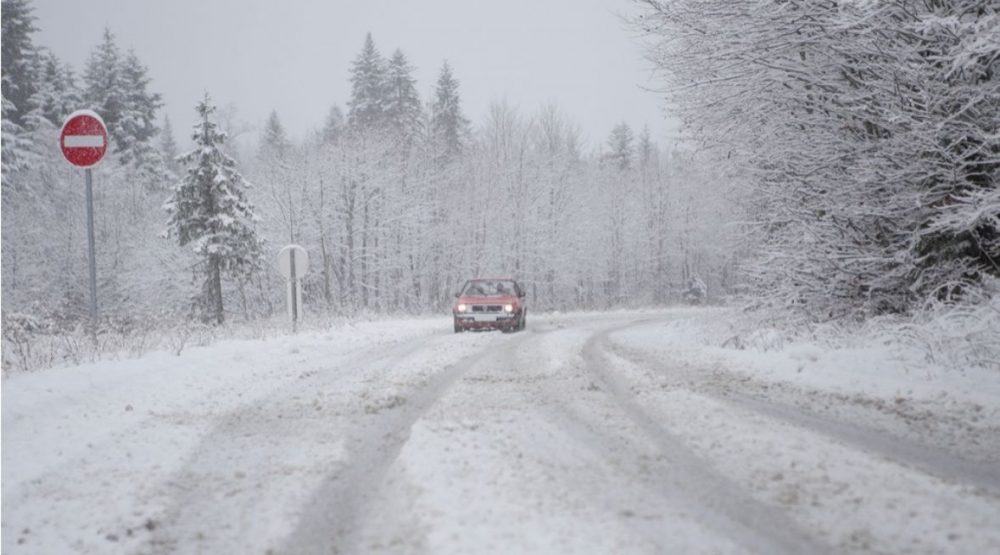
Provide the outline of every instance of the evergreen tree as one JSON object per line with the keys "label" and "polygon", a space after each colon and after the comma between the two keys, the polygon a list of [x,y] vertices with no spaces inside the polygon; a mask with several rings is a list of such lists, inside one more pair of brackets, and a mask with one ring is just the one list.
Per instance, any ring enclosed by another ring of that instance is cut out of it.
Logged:
{"label": "evergreen tree", "polygon": [[627,124],[623,122],[614,127],[609,138],[608,144],[612,151],[607,156],[618,170],[624,171],[632,168],[633,146],[634,136],[632,130]]}
{"label": "evergreen tree", "polygon": [[130,51],[122,63],[120,68],[124,102],[120,116],[120,124],[122,129],[118,139],[124,143],[119,145],[123,163],[139,166],[144,165],[156,165],[159,161],[156,156],[156,151],[152,143],[158,131],[155,123],[157,110],[162,106],[161,95],[148,91],[150,80],[147,74],[148,69],[141,64],[134,52]]}
{"label": "evergreen tree", "polygon": [[260,147],[260,156],[266,163],[283,160],[287,157],[291,145],[284,128],[280,121],[276,110],[272,110],[265,125]]}
{"label": "evergreen tree", "polygon": [[[11,174],[24,168],[32,157],[31,149],[32,143],[28,140],[22,127],[15,123],[11,115],[15,110],[13,103],[7,100],[6,96],[2,96],[2,132],[2,150],[0,150],[0,173],[3,177],[2,182],[5,193],[13,186],[10,178]],[[6,91],[6,85],[2,88]]]}
{"label": "evergreen tree", "polygon": [[180,170],[180,165],[177,159],[179,155],[178,147],[175,140],[169,116],[165,116],[163,125],[159,132],[160,140],[160,151],[162,156],[169,171],[175,176],[179,174]]}
{"label": "evergreen tree", "polygon": [[449,64],[444,61],[436,86],[434,98],[431,107],[430,131],[435,143],[438,145],[439,161],[448,161],[457,157],[463,151],[463,138],[467,134],[469,122],[462,114],[458,89],[459,83],[453,76]]}
{"label": "evergreen tree", "polygon": [[221,150],[227,136],[219,130],[213,119],[214,108],[207,93],[196,109],[201,120],[194,128],[193,139],[196,147],[180,159],[187,168],[186,176],[175,187],[172,195],[165,205],[170,215],[167,233],[176,237],[181,247],[192,243],[194,252],[204,259],[206,276],[201,299],[195,308],[203,315],[203,319],[221,324],[224,319],[222,284],[223,273],[237,279],[244,279],[259,267],[263,246],[254,229],[254,208],[247,198],[246,191],[249,185],[239,173],[233,160]]}
{"label": "evergreen tree", "polygon": [[151,186],[161,181],[166,170],[162,157],[154,142],[158,130],[155,124],[157,110],[162,106],[161,95],[149,91],[150,80],[147,69],[132,51],[123,57],[110,30],[105,28],[102,41],[91,54],[83,75],[85,103],[101,115],[107,126],[112,151],[121,163],[138,172],[139,181]]}
{"label": "evergreen tree", "polygon": [[405,143],[410,143],[420,130],[422,115],[422,108],[415,84],[415,80],[412,76],[414,69],[409,63],[401,50],[397,49],[390,60],[387,71],[385,117],[388,124],[397,137]]}
{"label": "evergreen tree", "polygon": [[335,105],[331,108],[326,120],[322,133],[323,142],[330,144],[337,144],[344,131],[344,116],[342,111],[339,106]]}
{"label": "evergreen tree", "polygon": [[639,143],[637,148],[639,159],[639,167],[645,170],[649,166],[651,159],[655,154],[655,147],[652,142],[648,125],[644,125],[643,129],[639,137]]}
{"label": "evergreen tree", "polygon": [[35,91],[30,100],[31,111],[27,117],[29,127],[36,129],[43,126],[48,127],[60,127],[67,116],[81,105],[80,95],[75,83],[73,71],[69,65],[62,62],[51,52],[39,52],[36,62],[35,73],[37,77],[35,85]]}
{"label": "evergreen tree", "polygon": [[118,151],[123,151],[127,145],[125,130],[120,124],[126,103],[121,66],[121,55],[110,29],[105,28],[103,35],[103,40],[91,53],[83,75],[84,85],[84,102],[101,116],[108,129],[110,141]]}
{"label": "evergreen tree", "polygon": [[385,61],[376,48],[370,33],[367,33],[363,49],[353,63],[350,79],[352,86],[352,95],[349,103],[348,122],[354,130],[370,130],[377,129],[383,126],[386,101],[386,76],[387,70]]}
{"label": "evergreen tree", "polygon": [[2,26],[0,30],[0,43],[2,43],[2,65],[0,69],[3,87],[3,96],[11,104],[4,112],[4,118],[21,127],[26,126],[25,118],[30,109],[29,99],[35,93],[32,61],[35,51],[30,35],[38,29],[34,26],[35,19],[32,13],[33,9],[27,0],[3,0],[0,15]]}

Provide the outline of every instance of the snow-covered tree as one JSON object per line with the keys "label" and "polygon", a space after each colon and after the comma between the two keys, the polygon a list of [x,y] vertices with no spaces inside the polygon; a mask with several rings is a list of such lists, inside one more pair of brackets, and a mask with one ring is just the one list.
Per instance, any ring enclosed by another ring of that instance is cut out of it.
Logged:
{"label": "snow-covered tree", "polygon": [[386,98],[386,79],[387,69],[385,60],[377,49],[370,33],[368,33],[361,51],[353,62],[350,72],[350,80],[352,84],[351,98],[348,104],[348,122],[353,129],[362,131],[380,129],[385,122]]}
{"label": "snow-covered tree", "polygon": [[147,74],[148,70],[139,60],[134,52],[130,51],[123,60],[120,69],[124,100],[119,122],[123,130],[118,136],[124,144],[120,143],[122,163],[138,166],[151,166],[158,170],[162,162],[153,142],[158,130],[156,126],[156,111],[162,106],[161,95],[149,91],[150,79]]}
{"label": "snow-covered tree", "polygon": [[72,68],[57,58],[53,53],[41,50],[36,61],[35,80],[35,91],[30,100],[31,110],[27,117],[29,128],[36,128],[43,126],[59,128],[67,116],[81,106],[80,93],[76,85]]}
{"label": "snow-covered tree", "polygon": [[181,169],[177,159],[179,155],[179,149],[174,136],[171,122],[168,116],[164,116],[163,124],[159,132],[159,148],[163,159],[168,170],[175,176],[179,175]]}
{"label": "snow-covered tree", "polygon": [[997,206],[1000,86],[996,70],[1000,17],[997,7],[977,0],[809,3],[733,1],[671,2],[648,0],[635,24],[653,39],[649,58],[662,70],[673,107],[705,147],[713,150],[732,181],[746,183],[744,201],[758,247],[754,279],[770,304],[788,308],[812,320],[906,312],[927,298],[955,298],[1000,274]]}
{"label": "snow-covered tree", "polygon": [[102,37],[102,41],[91,53],[83,73],[84,89],[83,96],[85,103],[102,117],[108,129],[109,137],[116,151],[125,151],[129,147],[125,128],[120,124],[126,105],[126,93],[123,81],[121,53],[110,29],[105,28]]}
{"label": "snow-covered tree", "polygon": [[259,144],[254,176],[259,187],[268,193],[267,203],[262,203],[270,227],[281,230],[281,241],[297,242],[303,218],[301,213],[307,200],[301,195],[305,184],[302,177],[304,161],[299,158],[276,111],[272,110],[264,126]]}
{"label": "snow-covered tree", "polygon": [[259,154],[261,158],[266,158],[270,160],[280,160],[286,157],[291,147],[287,134],[281,122],[276,110],[272,110],[265,124],[261,141]]}
{"label": "snow-covered tree", "polygon": [[412,75],[414,69],[410,64],[401,50],[397,49],[389,61],[386,76],[385,107],[385,118],[391,132],[400,140],[403,145],[408,146],[420,132],[422,121],[422,107],[415,85],[416,81]]}
{"label": "snow-covered tree", "polygon": [[322,134],[323,141],[328,144],[334,144],[338,143],[345,130],[345,119],[342,111],[339,106],[335,105],[331,108],[326,118],[323,129]]}
{"label": "snow-covered tree", "polygon": [[33,9],[28,0],[3,0],[0,15],[2,22],[0,37],[2,44],[2,66],[0,70],[0,77],[2,92],[2,168],[4,191],[13,186],[10,177],[13,171],[25,167],[32,158],[33,143],[26,133],[29,129],[27,117],[31,109],[30,99],[35,92],[34,71],[33,62],[36,50],[31,35],[37,30],[34,24],[35,18],[32,14]]}
{"label": "snow-covered tree", "polygon": [[463,116],[458,90],[459,82],[453,75],[448,63],[444,61],[438,78],[431,107],[431,136],[436,145],[437,157],[439,162],[448,162],[461,154],[468,131],[469,121]]}
{"label": "snow-covered tree", "polygon": [[3,139],[2,152],[0,156],[3,179],[3,191],[7,191],[9,187],[13,187],[10,177],[12,173],[25,167],[32,156],[31,150],[32,144],[25,136],[24,129],[15,123],[12,116],[7,116],[16,110],[12,102],[8,101],[6,96],[2,96],[2,131]]}
{"label": "snow-covered tree", "polygon": [[234,161],[221,150],[227,136],[219,131],[213,119],[214,108],[208,94],[196,107],[200,120],[195,126],[192,138],[196,147],[180,159],[187,168],[186,176],[175,187],[172,195],[165,205],[169,213],[168,234],[175,237],[181,246],[191,245],[194,252],[202,258],[206,275],[201,297],[195,307],[205,319],[221,324],[224,318],[222,283],[223,273],[237,280],[245,279],[260,266],[263,245],[254,228],[255,217],[253,205],[247,200],[246,191],[250,186],[239,173]]}
{"label": "snow-covered tree", "polygon": [[608,140],[609,151],[607,156],[614,167],[621,171],[625,171],[631,168],[633,164],[633,150],[634,134],[629,125],[623,122],[614,127]]}
{"label": "snow-covered tree", "polygon": [[36,18],[32,14],[33,10],[29,0],[3,0],[0,15],[2,26],[0,30],[0,43],[2,43],[2,67],[0,71],[3,83],[3,96],[10,104],[3,116],[18,126],[25,127],[25,118],[30,110],[29,100],[35,91],[34,74],[32,64],[35,52],[32,35],[37,29],[34,24]]}

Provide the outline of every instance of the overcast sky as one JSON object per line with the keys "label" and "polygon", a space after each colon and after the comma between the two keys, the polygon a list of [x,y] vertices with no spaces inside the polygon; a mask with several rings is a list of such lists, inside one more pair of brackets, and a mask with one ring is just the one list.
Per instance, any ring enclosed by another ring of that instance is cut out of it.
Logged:
{"label": "overcast sky", "polygon": [[506,0],[499,2],[460,0],[405,1],[211,0],[33,0],[39,32],[34,39],[80,70],[107,25],[123,49],[133,48],[151,73],[153,91],[161,93],[178,139],[184,142],[194,118],[194,105],[206,89],[220,105],[236,103],[239,119],[258,128],[274,108],[294,139],[320,127],[330,107],[336,103],[345,110],[350,92],[348,70],[369,31],[385,57],[400,47],[416,69],[417,86],[424,100],[428,99],[443,60],[447,59],[459,81],[465,114],[478,125],[492,101],[504,98],[525,113],[534,113],[543,103],[554,102],[582,129],[590,147],[603,142],[613,126],[623,120],[638,130],[647,123],[656,141],[667,144],[674,128],[663,116],[661,96],[643,89],[657,85],[639,46],[617,16],[634,9],[628,0]]}

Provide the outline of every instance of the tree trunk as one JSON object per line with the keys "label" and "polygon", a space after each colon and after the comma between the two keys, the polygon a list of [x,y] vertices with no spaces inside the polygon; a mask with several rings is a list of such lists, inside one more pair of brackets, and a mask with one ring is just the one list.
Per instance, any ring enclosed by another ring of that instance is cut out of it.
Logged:
{"label": "tree trunk", "polygon": [[221,280],[221,262],[218,255],[211,255],[209,261],[210,299],[209,299],[212,309],[212,316],[218,325],[224,324],[224,313]]}

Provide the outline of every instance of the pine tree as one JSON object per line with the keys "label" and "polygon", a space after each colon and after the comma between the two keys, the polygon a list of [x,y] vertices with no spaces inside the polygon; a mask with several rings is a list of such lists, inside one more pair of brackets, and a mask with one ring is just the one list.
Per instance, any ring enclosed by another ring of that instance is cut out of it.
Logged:
{"label": "pine tree", "polygon": [[175,140],[169,116],[165,116],[163,125],[159,132],[160,142],[160,151],[162,156],[169,171],[175,176],[179,175],[180,169],[180,165],[177,159],[179,155],[178,147]]}
{"label": "pine tree", "polygon": [[449,65],[446,60],[443,65],[437,82],[434,99],[431,105],[431,134],[439,152],[438,158],[439,162],[446,162],[454,159],[460,155],[463,149],[463,139],[468,132],[469,121],[462,114],[458,91],[459,83],[453,76]]}
{"label": "pine tree", "polygon": [[655,154],[656,149],[652,142],[648,125],[644,125],[643,129],[639,136],[639,142],[637,150],[639,157],[639,165],[640,169],[646,169],[650,164],[652,158]]}
{"label": "pine tree", "polygon": [[265,163],[283,160],[287,157],[291,145],[288,139],[284,128],[280,121],[276,110],[272,110],[265,125],[260,147],[260,156]]}
{"label": "pine tree", "polygon": [[37,77],[35,87],[35,91],[30,100],[31,112],[27,115],[28,127],[35,129],[42,127],[60,127],[66,117],[81,105],[80,94],[77,88],[72,68],[58,59],[53,53],[42,51],[37,58],[35,73]]}
{"label": "pine tree", "polygon": [[353,63],[350,79],[352,86],[352,97],[348,104],[348,122],[354,130],[373,130],[381,128],[385,121],[386,87],[386,62],[376,48],[372,36],[368,32],[362,50]]}
{"label": "pine tree", "polygon": [[416,81],[412,76],[414,69],[409,63],[401,50],[397,49],[390,60],[387,71],[385,117],[390,128],[396,136],[406,144],[410,143],[420,130],[422,117],[422,107],[415,85]]}
{"label": "pine tree", "polygon": [[[0,121],[2,125],[2,151],[0,151],[0,173],[3,177],[2,182],[5,195],[7,190],[14,186],[10,178],[11,174],[26,167],[29,160],[33,158],[31,141],[27,138],[24,129],[13,121],[13,117],[8,114],[12,114],[16,109],[12,102],[8,101],[6,96],[2,96],[2,117]],[[6,91],[6,85],[2,88]]]}
{"label": "pine tree", "polygon": [[337,144],[343,134],[345,122],[343,113],[339,106],[335,105],[331,107],[327,116],[322,133],[322,139],[324,143],[331,144]]}
{"label": "pine tree", "polygon": [[32,14],[33,9],[28,0],[3,0],[0,15],[2,26],[0,30],[0,43],[2,43],[2,65],[0,69],[3,85],[3,96],[11,105],[4,111],[4,118],[21,127],[26,126],[25,118],[30,110],[29,98],[35,93],[32,63],[35,49],[31,36],[37,29],[34,25],[35,18]]}
{"label": "pine tree", "polygon": [[245,195],[249,185],[239,173],[233,160],[221,150],[227,136],[219,130],[213,119],[214,108],[207,93],[196,109],[201,121],[194,127],[193,139],[196,147],[180,159],[187,167],[187,172],[182,181],[177,184],[165,207],[170,214],[167,233],[176,237],[181,247],[192,243],[194,252],[204,259],[206,276],[201,302],[196,304],[196,309],[203,314],[203,319],[221,324],[224,319],[222,277],[224,273],[236,279],[244,279],[259,267],[263,246],[254,229],[254,208]]}
{"label": "pine tree", "polygon": [[127,145],[125,130],[120,124],[126,103],[121,66],[121,54],[115,42],[114,35],[106,28],[103,34],[103,40],[91,53],[83,75],[84,85],[84,102],[101,116],[107,127],[110,139],[117,150],[124,151]]}
{"label": "pine tree", "polygon": [[612,163],[618,170],[623,171],[630,169],[632,165],[634,135],[631,129],[627,124],[623,122],[614,127],[608,141],[611,151],[608,156]]}
{"label": "pine tree", "polygon": [[134,52],[130,51],[122,63],[120,68],[124,102],[120,116],[120,123],[122,130],[118,139],[125,144],[120,144],[122,162],[136,166],[149,165],[156,166],[159,162],[152,142],[158,131],[155,123],[157,110],[162,106],[161,95],[148,91],[150,80],[147,74],[147,70],[138,59]]}

